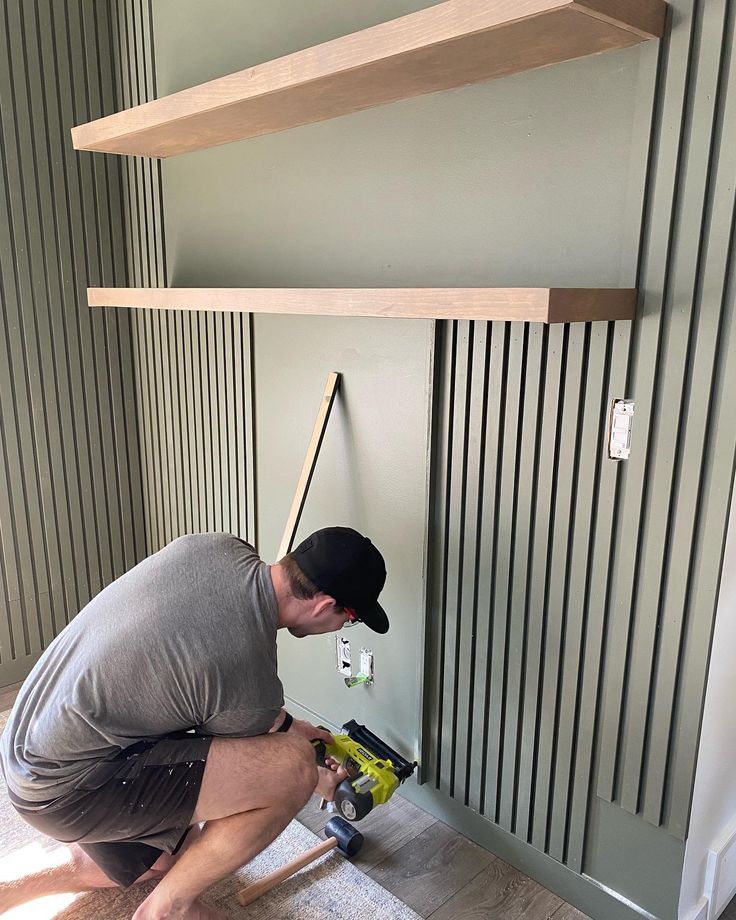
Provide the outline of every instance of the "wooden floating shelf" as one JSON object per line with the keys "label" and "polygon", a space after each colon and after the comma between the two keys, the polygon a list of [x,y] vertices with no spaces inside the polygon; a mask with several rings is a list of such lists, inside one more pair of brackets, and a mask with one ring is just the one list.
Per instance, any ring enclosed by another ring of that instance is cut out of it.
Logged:
{"label": "wooden floating shelf", "polygon": [[667,4],[662,0],[448,0],[437,5],[366,29],[73,128],[72,138],[75,149],[152,157],[168,157],[323,120],[412,97],[467,85],[593,54],[624,48],[663,35]]}
{"label": "wooden floating shelf", "polygon": [[551,323],[626,320],[635,318],[636,289],[534,288],[387,288],[334,289],[218,288],[88,288],[89,307],[122,307],[172,310],[243,312],[430,319],[516,321]]}

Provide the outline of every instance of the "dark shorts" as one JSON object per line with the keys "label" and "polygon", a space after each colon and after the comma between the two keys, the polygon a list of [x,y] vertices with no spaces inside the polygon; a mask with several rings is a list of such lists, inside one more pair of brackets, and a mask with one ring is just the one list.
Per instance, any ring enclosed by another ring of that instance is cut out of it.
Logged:
{"label": "dark shorts", "polygon": [[64,843],[78,843],[110,879],[124,888],[131,885],[154,864],[162,853],[175,854],[187,834],[196,805],[212,738],[185,733],[178,733],[160,740],[140,742],[124,750],[114,758],[100,762],[85,776],[76,789],[48,802],[25,802],[10,794],[10,801],[26,822],[44,834]]}

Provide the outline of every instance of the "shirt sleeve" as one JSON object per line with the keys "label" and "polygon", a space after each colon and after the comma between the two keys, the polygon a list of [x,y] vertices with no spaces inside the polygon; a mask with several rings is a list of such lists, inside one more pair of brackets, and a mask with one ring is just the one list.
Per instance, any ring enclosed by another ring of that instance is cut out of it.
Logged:
{"label": "shirt sleeve", "polygon": [[195,728],[198,734],[231,737],[248,737],[268,733],[281,710],[280,706],[270,708],[255,708],[224,710]]}

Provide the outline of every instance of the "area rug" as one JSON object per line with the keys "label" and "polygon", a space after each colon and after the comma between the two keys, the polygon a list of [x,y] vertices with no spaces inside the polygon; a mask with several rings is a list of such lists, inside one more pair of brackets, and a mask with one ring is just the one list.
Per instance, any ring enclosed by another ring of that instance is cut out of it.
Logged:
{"label": "area rug", "polygon": [[[320,839],[295,819],[270,847],[236,873],[212,887],[202,896],[202,900],[231,917],[246,920],[327,920],[347,915],[369,917],[373,920],[420,920],[418,915],[339,854],[333,851],[305,868],[251,905],[242,908],[236,896],[240,889],[278,868],[316,844]],[[152,884],[143,884],[127,891],[110,890],[74,895],[60,895],[36,900],[3,914],[5,920],[128,920],[152,888]],[[11,806],[0,774],[0,872],[4,877],[11,865],[29,869],[43,852],[58,845],[24,823]],[[0,731],[4,726],[7,713],[0,713]]]}

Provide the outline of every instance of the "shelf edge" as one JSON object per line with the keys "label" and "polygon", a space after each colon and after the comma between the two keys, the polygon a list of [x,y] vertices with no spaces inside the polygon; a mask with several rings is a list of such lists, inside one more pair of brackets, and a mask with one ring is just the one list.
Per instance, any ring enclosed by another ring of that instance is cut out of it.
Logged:
{"label": "shelf edge", "polygon": [[480,321],[515,321],[552,323],[627,320],[634,319],[637,294],[633,289],[556,288],[188,288],[87,288],[89,307],[114,307],[169,310],[211,311],[257,313]]}

